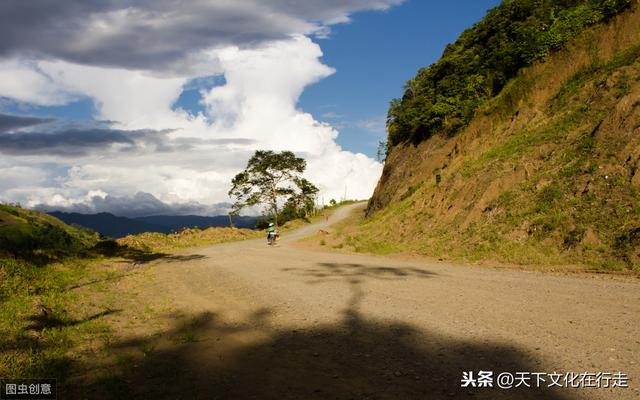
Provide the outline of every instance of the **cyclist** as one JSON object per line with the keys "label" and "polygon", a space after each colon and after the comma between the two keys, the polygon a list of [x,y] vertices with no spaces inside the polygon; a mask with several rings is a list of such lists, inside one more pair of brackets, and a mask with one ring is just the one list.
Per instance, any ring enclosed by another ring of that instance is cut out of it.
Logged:
{"label": "cyclist", "polygon": [[266,228],[267,234],[267,239],[268,245],[272,245],[275,241],[276,235],[277,235],[277,231],[274,225],[274,223],[269,223],[269,225],[267,229]]}

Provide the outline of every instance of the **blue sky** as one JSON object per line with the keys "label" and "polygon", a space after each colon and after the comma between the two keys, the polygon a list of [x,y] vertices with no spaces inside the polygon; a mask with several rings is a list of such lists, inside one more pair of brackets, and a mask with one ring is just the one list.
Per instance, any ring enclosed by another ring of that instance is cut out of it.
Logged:
{"label": "blue sky", "polygon": [[377,143],[385,138],[385,119],[389,101],[401,95],[405,82],[440,57],[444,47],[496,5],[499,0],[460,0],[453,2],[409,0],[349,0],[284,2],[277,0],[198,1],[180,0],[180,7],[171,7],[171,2],[105,0],[97,3],[44,2],[37,7],[22,7],[21,0],[5,0],[8,14],[0,14],[0,25],[6,34],[0,37],[0,141],[0,201],[20,202],[30,207],[86,212],[117,211],[132,204],[145,205],[135,212],[140,215],[169,212],[211,215],[228,207],[230,182],[256,150],[290,150],[304,157],[308,166],[305,176],[317,185],[323,198],[340,198],[347,186],[351,198],[366,199],[372,194],[384,166],[375,159]]}
{"label": "blue sky", "polygon": [[[378,142],[385,139],[384,122],[389,101],[402,95],[402,88],[406,81],[414,76],[418,69],[437,61],[446,45],[454,41],[462,31],[481,19],[487,10],[498,5],[500,0],[460,0],[452,2],[410,0],[386,11],[370,11],[354,14],[350,23],[334,25],[330,36],[325,39],[314,39],[321,47],[323,53],[322,62],[336,69],[336,73],[306,88],[300,99],[298,107],[314,116],[316,120],[333,124],[340,132],[337,142],[346,150],[364,153],[375,158]],[[29,106],[12,102],[5,103],[0,109],[5,112],[58,117],[62,119],[87,120],[94,116],[95,108],[92,99],[84,97],[65,105],[49,107]],[[196,80],[187,86],[174,106],[195,113],[203,111],[204,107],[200,101],[200,90],[224,84],[224,78],[219,76]]]}
{"label": "blue sky", "polygon": [[324,53],[323,62],[337,70],[335,74],[306,89],[301,98],[299,106],[320,121],[338,124],[341,130],[337,142],[348,150],[362,152],[374,157],[378,142],[386,136],[382,129],[390,99],[401,96],[404,83],[415,75],[417,70],[438,60],[447,44],[453,42],[462,31],[481,19],[487,10],[500,4],[498,0],[477,0],[435,1],[410,0],[385,12],[368,11],[354,15],[352,23],[333,26],[333,34],[327,39],[318,41]]}

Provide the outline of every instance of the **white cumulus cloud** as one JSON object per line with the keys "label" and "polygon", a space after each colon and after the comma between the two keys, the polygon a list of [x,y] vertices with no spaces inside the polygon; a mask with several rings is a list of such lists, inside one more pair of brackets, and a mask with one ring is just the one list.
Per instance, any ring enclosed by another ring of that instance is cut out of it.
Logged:
{"label": "white cumulus cloud", "polygon": [[[28,205],[47,205],[73,209],[74,204],[82,204],[85,208],[105,198],[135,199],[135,193],[145,193],[168,205],[229,203],[228,193],[231,177],[244,168],[249,157],[256,149],[291,150],[308,161],[307,177],[318,185],[325,200],[342,198],[346,188],[348,198],[364,199],[370,196],[382,169],[379,163],[363,154],[345,151],[335,142],[339,132],[329,124],[319,122],[298,107],[298,100],[305,87],[337,72],[321,62],[322,49],[308,37],[306,31],[273,39],[269,35],[253,46],[234,44],[207,48],[172,60],[172,66],[197,59],[199,72],[224,76],[224,84],[200,92],[205,111],[195,116],[173,106],[187,84],[200,76],[190,68],[166,70],[149,67],[132,69],[128,66],[86,65],[61,57],[57,59],[32,59],[23,54],[0,62],[0,77],[13,76],[14,80],[0,78],[0,96],[27,103],[43,105],[63,104],[80,96],[92,98],[96,107],[96,120],[107,120],[116,132],[94,132],[88,147],[70,157],[59,151],[29,151],[20,146],[21,153],[3,154],[4,162],[0,164],[0,200],[21,202]],[[354,8],[366,8],[365,2],[348,2],[349,5],[304,26],[317,26],[343,20]],[[104,136],[127,143],[127,131],[132,131],[134,145],[121,146],[110,143],[108,150],[97,145]],[[107,39],[96,33],[87,43],[77,42],[75,46],[95,47]],[[54,132],[50,142],[67,143],[66,132]],[[396,1],[377,1],[368,8],[385,8]],[[11,143],[16,148],[25,143],[12,136]],[[29,137],[32,142],[46,133],[31,133]],[[102,210],[114,202],[99,202]],[[101,29],[99,20],[92,29]],[[138,17],[133,14],[126,17],[134,20]]]}

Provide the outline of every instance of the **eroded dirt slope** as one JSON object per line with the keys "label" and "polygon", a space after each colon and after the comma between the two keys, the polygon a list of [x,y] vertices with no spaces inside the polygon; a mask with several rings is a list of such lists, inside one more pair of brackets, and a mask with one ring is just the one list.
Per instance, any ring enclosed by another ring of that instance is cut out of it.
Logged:
{"label": "eroded dirt slope", "polygon": [[552,265],[578,265],[609,270],[631,270],[640,268],[640,176],[637,172],[640,158],[640,5],[614,19],[611,23],[590,29],[545,62],[526,69],[505,88],[502,93],[481,109],[468,127],[454,137],[435,136],[417,145],[408,144],[395,147],[387,159],[381,179],[368,207],[369,220],[363,224],[360,234],[364,240],[383,241],[406,251],[469,260],[497,260],[508,263]]}

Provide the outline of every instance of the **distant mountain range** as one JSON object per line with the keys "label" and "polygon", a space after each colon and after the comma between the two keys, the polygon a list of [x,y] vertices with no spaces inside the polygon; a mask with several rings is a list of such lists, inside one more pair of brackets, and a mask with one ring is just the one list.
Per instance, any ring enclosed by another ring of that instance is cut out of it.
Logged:
{"label": "distant mountain range", "polygon": [[[106,236],[117,238],[145,232],[155,232],[168,233],[183,228],[229,227],[229,216],[215,216],[211,217],[191,215],[177,216],[164,215],[130,218],[117,216],[110,213],[84,214],[55,211],[47,213],[70,225],[74,224],[89,228]],[[259,217],[239,216],[233,219],[234,226],[242,228],[253,228]]]}

